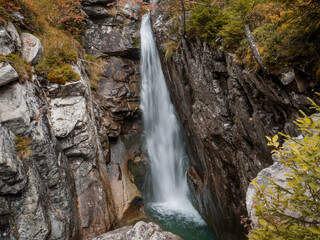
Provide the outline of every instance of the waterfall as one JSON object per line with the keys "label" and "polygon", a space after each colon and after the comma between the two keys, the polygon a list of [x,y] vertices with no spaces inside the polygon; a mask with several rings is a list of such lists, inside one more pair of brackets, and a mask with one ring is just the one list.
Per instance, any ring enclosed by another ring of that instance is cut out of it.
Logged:
{"label": "waterfall", "polygon": [[141,73],[142,79],[141,102],[141,108],[143,113],[144,133],[146,143],[151,167],[152,201],[161,213],[173,212],[195,218],[199,223],[203,221],[192,205],[189,199],[189,192],[187,184],[186,174],[187,164],[188,160],[180,128],[175,109],[171,101],[169,93],[162,70],[161,65],[152,30],[149,15],[144,15],[140,32],[141,38]]}

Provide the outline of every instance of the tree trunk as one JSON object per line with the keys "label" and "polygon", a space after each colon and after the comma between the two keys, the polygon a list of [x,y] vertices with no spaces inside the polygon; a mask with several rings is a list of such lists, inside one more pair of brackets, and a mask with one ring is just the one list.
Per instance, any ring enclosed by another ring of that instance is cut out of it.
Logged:
{"label": "tree trunk", "polygon": [[269,73],[267,69],[264,65],[261,59],[261,56],[256,46],[254,37],[253,36],[248,25],[246,25],[244,29],[246,37],[248,41],[253,55],[256,61],[260,67],[262,69],[263,73],[267,74]]}

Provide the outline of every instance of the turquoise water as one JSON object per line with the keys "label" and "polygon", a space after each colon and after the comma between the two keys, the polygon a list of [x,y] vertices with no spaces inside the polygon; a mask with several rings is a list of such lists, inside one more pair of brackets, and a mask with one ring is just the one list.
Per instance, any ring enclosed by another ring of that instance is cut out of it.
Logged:
{"label": "turquoise water", "polygon": [[217,238],[211,229],[199,216],[194,216],[193,212],[188,212],[180,213],[173,210],[170,210],[170,206],[158,204],[149,204],[145,206],[146,213],[150,220],[156,223],[161,226],[163,230],[171,232],[179,236],[185,240],[218,240]]}

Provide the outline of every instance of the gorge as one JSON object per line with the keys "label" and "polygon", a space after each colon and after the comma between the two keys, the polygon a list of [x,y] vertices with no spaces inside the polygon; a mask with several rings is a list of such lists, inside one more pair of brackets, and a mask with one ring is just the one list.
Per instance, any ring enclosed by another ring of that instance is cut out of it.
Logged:
{"label": "gorge", "polygon": [[[151,26],[149,14],[143,16],[140,33],[141,41],[141,76],[142,80],[141,107],[143,115],[144,134],[150,165],[151,172],[150,201],[146,206],[147,209],[155,219],[160,218],[162,224],[169,229],[166,229],[178,234],[185,239],[214,239],[213,234],[197,230],[206,228],[206,224],[191,204],[189,190],[187,184],[186,173],[189,162],[182,138],[182,134],[173,104],[171,102],[170,97],[162,71],[160,61],[155,43]],[[175,227],[179,229],[178,233]]]}
{"label": "gorge", "polygon": [[[318,82],[308,73],[288,65],[269,75],[248,66],[233,52],[200,39],[193,40],[183,32],[182,13],[172,18],[166,8],[152,9],[150,16],[142,17],[141,3],[130,2],[120,5],[111,0],[64,1],[79,4],[66,9],[76,9],[86,27],[79,41],[58,24],[55,16],[64,13],[54,0],[18,0],[6,1],[0,0],[0,139],[0,240],[27,239],[122,239],[181,239],[172,232],[187,240],[213,239],[228,240],[246,239],[247,231],[240,220],[248,215],[245,203],[249,183],[260,171],[274,163],[265,136],[272,136],[280,131],[293,136],[299,135],[292,121],[299,117],[299,109],[307,110],[309,103],[307,99],[318,89]],[[154,223],[143,223],[138,220],[153,221],[169,232],[164,232]]]}

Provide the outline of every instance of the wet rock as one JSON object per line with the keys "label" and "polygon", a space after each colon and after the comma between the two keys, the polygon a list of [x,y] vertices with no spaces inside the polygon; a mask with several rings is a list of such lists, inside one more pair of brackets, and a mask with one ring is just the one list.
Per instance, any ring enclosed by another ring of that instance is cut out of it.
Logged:
{"label": "wet rock", "polygon": [[142,154],[141,154],[129,160],[128,163],[128,169],[132,175],[132,179],[131,181],[135,183],[135,184],[141,192],[145,186],[146,177],[148,168],[148,159]]}
{"label": "wet rock", "polygon": [[36,65],[39,61],[42,55],[43,51],[43,49],[41,43],[39,39],[33,35],[29,33],[23,33],[21,34],[22,48],[22,56],[24,60],[33,65]]}
{"label": "wet rock", "polygon": [[9,54],[14,52],[16,48],[15,47],[14,40],[13,40],[4,26],[0,26],[0,54],[7,56]]}
{"label": "wet rock", "polygon": [[13,67],[9,64],[0,63],[0,87],[16,80],[19,78],[18,74]]}
{"label": "wet rock", "polygon": [[5,86],[0,89],[0,106],[1,104],[0,113],[0,123],[1,123],[15,134],[20,134],[24,132],[30,125],[30,113],[29,108],[26,101],[26,91],[24,87],[23,88],[21,84],[17,83],[16,84]]}
{"label": "wet rock", "polygon": [[151,222],[147,223],[141,221],[130,227],[124,227],[116,230],[91,239],[92,240],[111,240],[115,239],[122,240],[174,240],[182,240],[181,238],[169,232],[166,232],[162,230],[161,229],[157,224]]}

